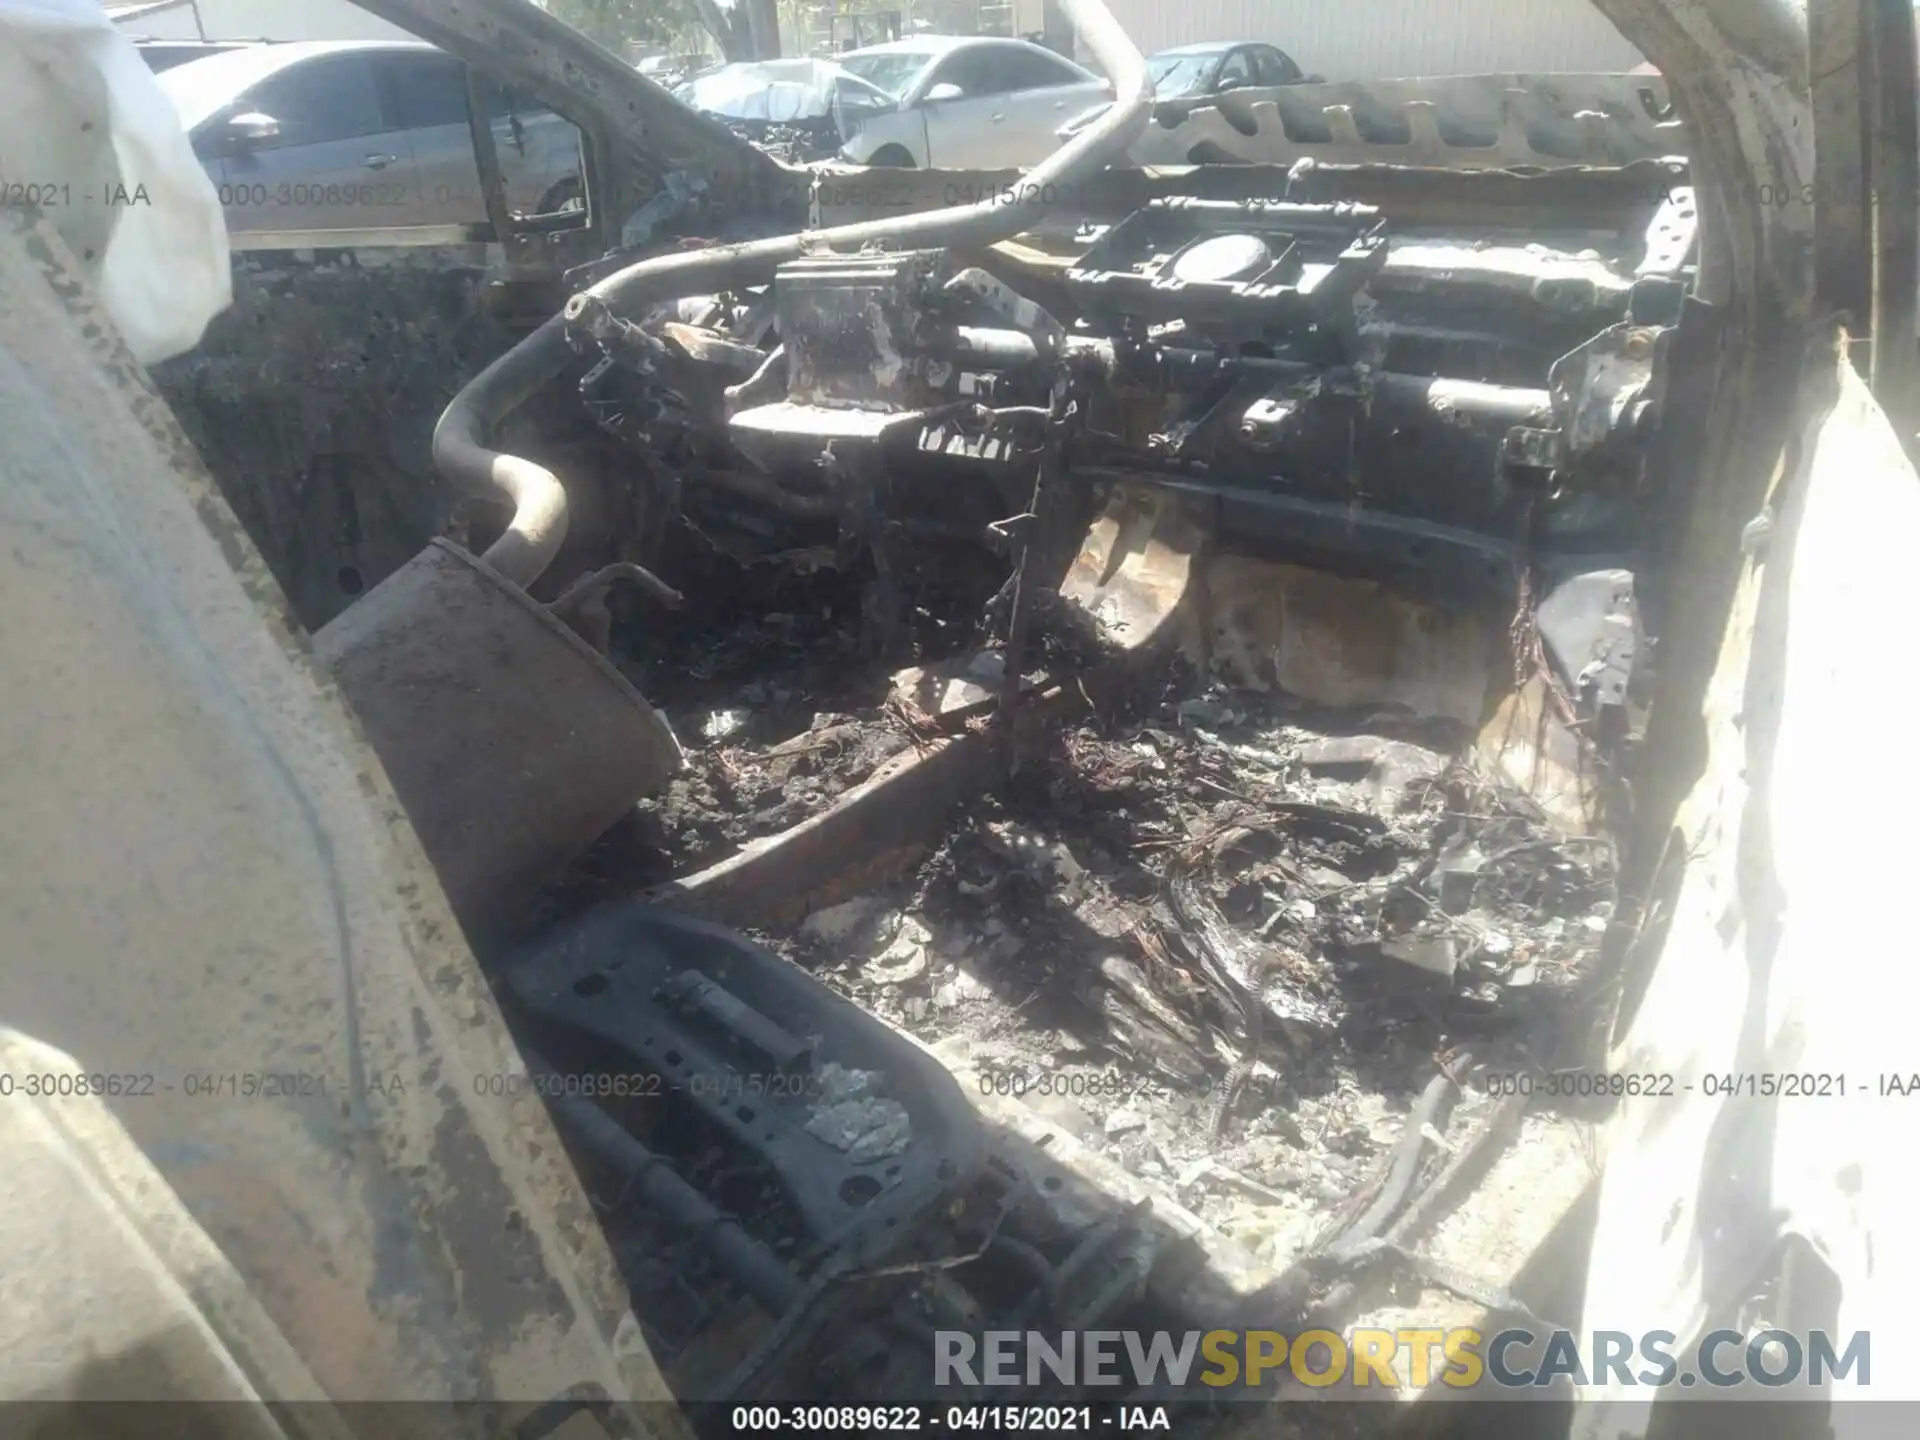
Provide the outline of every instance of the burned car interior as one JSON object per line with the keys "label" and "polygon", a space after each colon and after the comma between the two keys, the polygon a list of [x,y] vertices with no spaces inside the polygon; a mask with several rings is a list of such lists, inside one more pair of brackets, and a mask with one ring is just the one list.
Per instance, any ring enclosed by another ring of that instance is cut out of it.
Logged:
{"label": "burned car interior", "polygon": [[[609,800],[637,808],[541,899],[556,924],[503,961],[507,993],[541,1056],[576,1073],[655,1074],[676,1098],[616,1116],[570,1096],[557,1114],[608,1190],[675,1187],[627,1241],[652,1314],[692,1284],[706,1314],[743,1289],[772,1327],[746,1360],[708,1361],[698,1336],[655,1339],[688,1395],[913,1394],[928,1329],[1171,1328],[1320,1299],[1300,1263],[1405,1250],[1412,1274],[1468,1303],[1492,1303],[1511,1277],[1451,1274],[1390,1231],[1444,1151],[1509,1144],[1518,1116],[1468,1077],[1568,1061],[1601,986],[1614,857],[1606,838],[1658,622],[1642,611],[1661,536],[1653,440],[1691,268],[1693,208],[1684,168],[1662,159],[1621,171],[1537,176],[1315,170],[1246,176],[1273,198],[1138,197],[970,255],[930,247],[799,254],[757,287],[661,300],[649,318],[585,296],[564,317],[583,417],[617,446],[622,491],[647,516],[593,624],[575,623],[672,722],[685,767]],[[1144,1186],[1123,1203],[1008,1118],[1022,1107]],[[692,1271],[667,1263],[666,1214],[705,1237]],[[675,912],[754,931],[758,944]]]}
{"label": "burned car interior", "polygon": [[[1123,161],[1153,102],[1140,57],[1096,0],[1062,0],[1120,99],[1035,171],[990,177],[792,169],[734,144],[725,169],[700,158],[727,133],[694,115],[672,120],[650,177],[610,139],[611,76],[558,88],[529,43],[499,73],[577,120],[588,139],[590,226],[501,225],[507,266],[542,283],[462,340],[424,491],[386,513],[397,528],[344,593],[304,606],[300,592],[341,566],[253,528],[405,804],[593,1200],[648,1344],[686,1401],[923,1399],[932,1333],[1348,1323],[1408,1307],[1570,1321],[1579,1295],[1539,1266],[1593,1184],[1584,1129],[1612,1098],[1602,1089],[1539,1103],[1511,1077],[1602,1068],[1635,915],[1615,914],[1634,772],[1670,615],[1701,335],[1699,213],[1682,120],[1634,116],[1630,151],[1520,166],[1395,145],[1391,162],[1304,154],[1144,168]],[[160,377],[200,439],[216,384],[203,354]],[[439,44],[464,38],[451,18],[375,3]],[[499,1],[479,8],[538,40],[547,22]],[[339,285],[390,286],[403,271],[364,266]],[[1021,1398],[1074,1403],[1045,1377]]]}

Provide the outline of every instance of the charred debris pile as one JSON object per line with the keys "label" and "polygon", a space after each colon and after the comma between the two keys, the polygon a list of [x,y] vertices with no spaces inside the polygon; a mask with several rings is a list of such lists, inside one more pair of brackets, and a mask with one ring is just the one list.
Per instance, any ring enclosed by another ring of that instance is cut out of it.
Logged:
{"label": "charred debris pile", "polygon": [[[1552,175],[1261,170],[1271,199],[1145,193],[1141,176],[1116,176],[1105,209],[1007,243],[1014,221],[952,235],[915,223],[829,251],[786,239],[642,262],[595,284],[454,402],[435,441],[443,471],[515,486],[514,521],[480,559],[440,542],[321,633],[470,931],[526,893],[516,935],[478,945],[532,1064],[565,1074],[554,1115],[585,1171],[675,1391],[695,1398],[920,1395],[932,1329],[1189,1328],[1224,1294],[1295,1284],[1304,1264],[1418,1242],[1440,1216],[1440,1182],[1510,1109],[1483,1081],[1592,1064],[1611,991],[1600,957],[1614,904],[1611,842],[1643,698],[1663,501],[1658,428],[1692,256],[1692,200],[1661,165]],[[542,464],[488,447],[507,410],[564,375],[581,403],[573,423],[611,462],[591,514],[647,517],[550,605],[527,597],[559,548],[568,495]],[[606,604],[622,578],[649,595]]]}
{"label": "charred debris pile", "polygon": [[[714,928],[610,897],[766,843],[776,853],[808,818],[859,803],[877,775],[914,769],[958,737],[996,743],[992,678],[957,681],[961,718],[944,725],[909,698],[925,671],[983,672],[979,575],[922,570],[906,681],[863,649],[872,573],[740,575],[733,614],[714,630],[692,616],[615,649],[684,735],[685,770],[584,861],[548,925],[506,971],[510,1011],[538,1062],[578,1075],[645,1071],[660,1076],[660,1094],[567,1097],[555,1103],[675,1391],[693,1398],[922,1396],[928,1329],[1061,1325],[1186,1330],[1236,1302],[1278,1324],[1281,1301],[1219,1299],[1258,1285],[1279,1296],[1399,1185],[1418,1202],[1451,1155],[1493,1128],[1499,1074],[1538,1075],[1585,1058],[1608,999],[1599,954],[1613,905],[1613,846],[1602,833],[1556,819],[1487,757],[1474,728],[1391,704],[1335,707],[1223,682],[1182,654],[1089,661],[1080,632],[1034,634],[1030,683],[1079,692],[1080,703],[1010,742],[1000,784],[957,800],[918,862],[801,917]],[[1007,1115],[1026,1110],[1109,1167],[1101,1171],[1027,1143]],[[1501,1295],[1498,1275],[1465,1282],[1475,1294]],[[1136,1177],[1137,1196],[1109,1189],[1112,1173]]]}
{"label": "charred debris pile", "polygon": [[[1183,1330],[1220,1314],[1222,1292],[1286,1294],[1396,1186],[1416,1205],[1450,1157],[1495,1130],[1499,1078],[1584,1063],[1608,1001],[1600,949],[1613,907],[1613,845],[1603,834],[1556,819],[1481,752],[1473,729],[1390,705],[1338,708],[1220,682],[1184,656],[1139,658],[1098,684],[1072,637],[1036,636],[1034,664],[1086,691],[1075,714],[1020,738],[1000,785],[957,802],[922,860],[861,892],[727,940],[649,908],[580,904],[515,965],[509,995],[534,1049],[579,1074],[642,1061],[676,1097],[566,1099],[560,1107],[664,1365],[686,1396],[919,1394],[929,1328],[1002,1328],[1015,1323]],[[632,835],[589,856],[597,901],[672,869],[752,844],[753,830],[851,803],[878,772],[915,767],[955,734],[992,737],[989,704],[942,736],[885,667],[862,660],[861,583],[789,574],[772,587],[781,602],[714,635],[694,622],[631,653],[687,739],[686,771],[646,805]],[[926,603],[914,659],[963,674],[985,627],[948,585],[949,614]],[[1109,1167],[1098,1171],[1023,1143],[1009,1113],[1026,1110]],[[733,1036],[734,1068],[690,1069],[719,1032]],[[634,1185],[669,1172],[687,1183],[656,1203]],[[1267,1324],[1292,1313],[1258,1297],[1238,1301]],[[1473,1295],[1502,1296],[1497,1274],[1464,1282]],[[1104,1187],[1114,1172],[1136,1177],[1135,1198]]]}
{"label": "charred debris pile", "polygon": [[1597,837],[1565,835],[1512,787],[1445,749],[1282,711],[1269,697],[1202,691],[1192,684],[1059,733],[1049,751],[1023,764],[1005,794],[977,801],[908,883],[813,915],[781,947],[867,1008],[932,1044],[959,1041],[983,1090],[1023,1097],[1132,1170],[1162,1183],[1207,1217],[1273,1227],[1279,1210],[1311,1215],[1352,1200],[1398,1135],[1405,1107],[1439,1068],[1468,1051],[1490,1069],[1540,1074],[1583,1038],[1613,896],[1611,846]]}
{"label": "charred debris pile", "polygon": [[[1613,847],[1602,834],[1570,833],[1445,727],[1394,714],[1346,715],[1206,683],[1182,660],[1140,679],[1110,713],[1082,716],[1020,756],[1003,790],[962,803],[934,853],[908,875],[759,937],[869,1012],[965,1066],[977,1091],[1023,1100],[1281,1268],[1334,1208],[1360,1197],[1402,1132],[1408,1107],[1433,1076],[1468,1056],[1489,1075],[1540,1075],[1587,1052],[1606,999],[1598,957],[1613,905]],[[725,773],[734,792],[810,797],[777,777],[801,773],[830,788],[836,760],[850,779],[879,755],[912,751],[914,731],[884,706],[859,719],[837,715],[757,754],[721,741],[690,755],[689,775]],[[1496,1085],[1481,1079],[1459,1104],[1463,1122],[1484,1111]]]}
{"label": "charred debris pile", "polygon": [[[623,667],[666,713],[687,746],[687,768],[658,794],[640,801],[640,824],[673,874],[685,874],[803,822],[912,746],[913,731],[895,696],[890,670],[872,653],[872,576],[863,569],[807,571],[805,558],[738,570],[727,605],[669,636],[654,628],[620,659]],[[902,626],[892,652],[901,659],[930,660],[958,654],[978,638],[983,605],[1001,581],[984,558],[961,553],[902,582]]]}
{"label": "charred debris pile", "polygon": [[[1613,904],[1614,847],[1602,828],[1545,808],[1499,757],[1517,722],[1506,704],[1482,727],[1393,703],[1339,707],[1225,682],[1183,653],[1103,662],[1056,610],[1034,636],[1028,686],[1080,692],[1059,722],[1023,734],[996,789],[961,798],[916,866],[795,921],[744,926],[771,950],[948,1061],[975,1093],[1024,1102],[1203,1219],[1278,1273],[1377,1179],[1427,1082],[1460,1062],[1459,1124],[1485,1115],[1497,1075],[1539,1075],[1586,1058],[1609,997],[1599,959]],[[876,577],[870,567],[810,569],[803,560],[739,568],[722,560],[724,603],[624,630],[614,656],[683,737],[685,768],[584,859],[548,904],[553,917],[693,874],[802,826],[886,771],[914,766],[946,735],[991,733],[1000,677],[991,621],[997,571],[960,551],[930,557],[905,587],[897,669],[872,653]],[[946,723],[923,707],[928,672],[956,677],[939,689],[959,718]],[[1368,620],[1332,630],[1362,637]]]}

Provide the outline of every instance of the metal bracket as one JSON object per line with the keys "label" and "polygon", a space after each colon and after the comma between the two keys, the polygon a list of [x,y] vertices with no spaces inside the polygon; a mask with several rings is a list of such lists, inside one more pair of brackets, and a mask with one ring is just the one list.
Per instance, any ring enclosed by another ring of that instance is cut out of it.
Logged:
{"label": "metal bracket", "polygon": [[1255,401],[1243,415],[1240,426],[1240,437],[1250,448],[1263,449],[1274,447],[1285,440],[1302,403],[1298,397],[1270,395]]}
{"label": "metal bracket", "polygon": [[1699,221],[1695,192],[1692,186],[1674,186],[1658,208],[1648,228],[1643,257],[1635,272],[1636,277],[1677,275],[1693,258],[1697,244]]}
{"label": "metal bracket", "polygon": [[1632,574],[1621,569],[1578,574],[1556,586],[1541,602],[1536,619],[1546,648],[1586,702],[1598,710],[1624,704],[1642,639]]}
{"label": "metal bracket", "polygon": [[968,268],[953,276],[944,287],[946,293],[968,295],[979,300],[1032,339],[1042,361],[1051,362],[1061,354],[1066,336],[1065,327],[1042,307],[1013,290],[984,269]]}

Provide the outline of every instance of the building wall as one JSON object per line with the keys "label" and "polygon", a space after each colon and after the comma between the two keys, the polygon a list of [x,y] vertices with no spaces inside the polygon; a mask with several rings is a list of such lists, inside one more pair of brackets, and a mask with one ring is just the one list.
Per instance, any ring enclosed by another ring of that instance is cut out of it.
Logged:
{"label": "building wall", "polygon": [[195,4],[132,16],[120,22],[120,28],[133,38],[178,39],[201,38],[195,22],[195,5],[207,40],[271,39],[281,41],[351,39],[388,40],[417,38],[345,0],[195,0]]}
{"label": "building wall", "polygon": [[[1112,12],[1145,53],[1207,40],[1245,39],[1271,42],[1289,53],[1306,71],[1334,80],[1518,72],[1607,72],[1628,70],[1643,59],[1588,0],[1177,0],[1106,0]],[[1021,11],[1040,12],[1042,0],[1021,0]]]}

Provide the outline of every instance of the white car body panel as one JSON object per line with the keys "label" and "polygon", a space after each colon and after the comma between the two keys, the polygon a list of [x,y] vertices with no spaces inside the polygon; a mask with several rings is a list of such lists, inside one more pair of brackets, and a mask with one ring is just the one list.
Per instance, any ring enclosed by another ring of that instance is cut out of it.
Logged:
{"label": "white car body panel", "polygon": [[[925,52],[930,61],[901,93],[900,110],[868,119],[842,153],[852,163],[866,164],[890,146],[905,151],[917,168],[1025,168],[1041,162],[1062,143],[1057,133],[1066,122],[1109,96],[1105,81],[1030,42],[985,37],[972,39],[925,39],[872,48],[842,57],[843,61],[870,54]],[[1064,84],[930,101],[928,95],[957,64],[982,50],[1005,51],[1009,56],[1036,55],[1059,68]]]}
{"label": "white car body panel", "polygon": [[[1784,1242],[1800,1240],[1840,1281],[1836,1339],[1866,1330],[1882,1366],[1830,1381],[1834,1400],[1912,1401],[1920,1381],[1901,1365],[1920,1248],[1910,1216],[1917,1164],[1900,1141],[1911,1099],[1879,1092],[1880,1076],[1914,1074],[1911,1020],[1920,992],[1910,939],[1888,924],[1887,902],[1912,883],[1913,843],[1903,824],[1920,800],[1920,779],[1908,764],[1875,765],[1872,783],[1842,782],[1839,759],[1874,714],[1901,713],[1915,689],[1907,671],[1885,665],[1878,634],[1859,619],[1903,604],[1903,556],[1920,524],[1920,486],[1891,426],[1850,364],[1834,359],[1834,407],[1809,427],[1799,471],[1781,478],[1767,558],[1749,564],[1705,714],[1713,754],[1682,818],[1687,869],[1659,965],[1609,1069],[1675,1075],[1675,1095],[1626,1101],[1611,1124],[1585,1303],[1589,1327],[1676,1333],[1678,1355],[1732,1315]],[[1581,1440],[1645,1435],[1655,1393],[1594,1376],[1572,1433]],[[1836,1075],[1808,1098],[1767,1098],[1709,1076]],[[1835,1408],[1832,1436],[1860,1437],[1896,1407],[1856,1405]],[[1709,1399],[1753,1399],[1744,1391],[1699,1391]]]}
{"label": "white car body panel", "polygon": [[950,101],[927,106],[924,112],[930,164],[945,168],[978,168],[1029,167],[1042,161],[1061,144],[1056,133],[1064,122],[1101,97],[1104,88],[1096,83]]}

